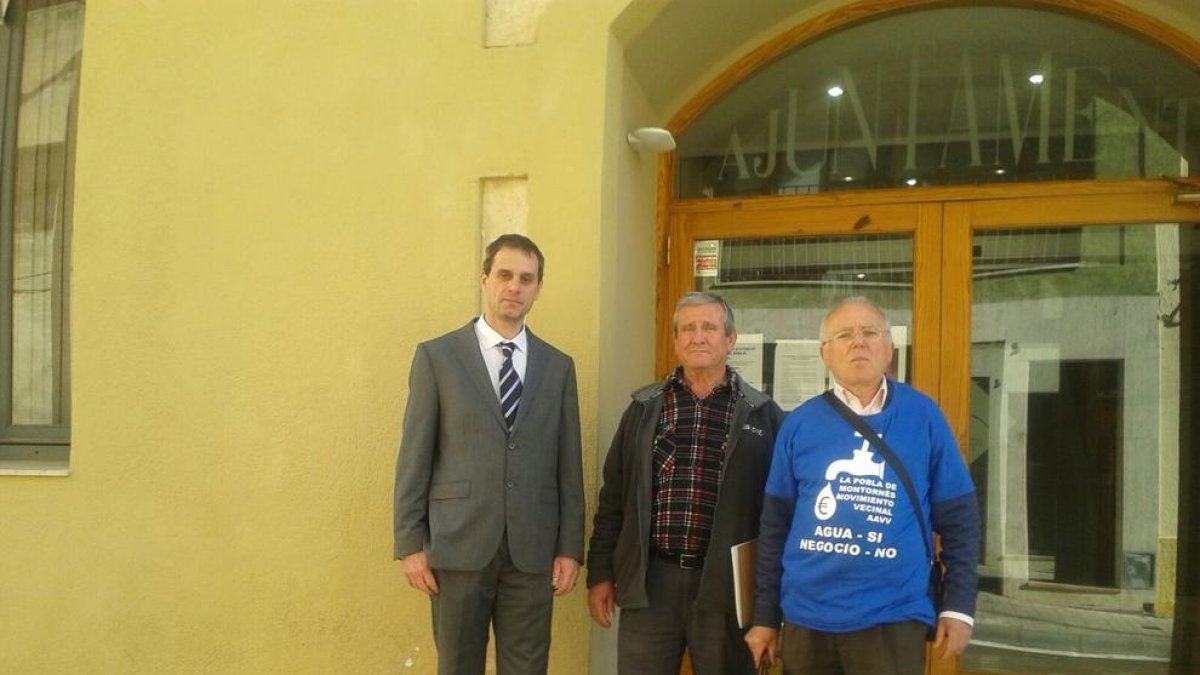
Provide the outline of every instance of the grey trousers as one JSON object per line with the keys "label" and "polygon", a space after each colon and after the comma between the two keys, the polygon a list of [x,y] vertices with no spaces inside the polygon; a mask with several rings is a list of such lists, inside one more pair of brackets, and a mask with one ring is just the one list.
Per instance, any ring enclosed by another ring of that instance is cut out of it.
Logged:
{"label": "grey trousers", "polygon": [[878,625],[861,631],[846,633],[830,633],[812,630],[788,623],[784,624],[781,640],[780,651],[785,675],[921,675],[925,668],[926,625],[916,621],[903,622]]}
{"label": "grey trousers", "polygon": [[533,574],[522,572],[514,566],[504,536],[500,549],[491,563],[482,570],[470,572],[435,570],[440,592],[431,598],[434,637],[437,650],[439,675],[480,675],[484,673],[490,625],[496,634],[497,675],[534,675],[547,673],[550,640],[553,591],[549,573]]}
{"label": "grey trousers", "polygon": [[734,616],[720,612],[699,610],[694,607],[701,574],[700,569],[688,570],[652,557],[648,564],[646,584],[650,607],[642,609],[621,609],[618,638],[618,675],[678,675],[685,647],[690,655],[694,675],[754,675],[753,661],[743,638],[745,632],[738,628]]}

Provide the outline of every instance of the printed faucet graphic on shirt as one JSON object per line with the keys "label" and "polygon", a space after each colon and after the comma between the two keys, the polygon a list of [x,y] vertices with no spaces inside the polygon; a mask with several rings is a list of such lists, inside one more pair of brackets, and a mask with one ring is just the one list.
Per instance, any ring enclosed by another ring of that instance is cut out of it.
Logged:
{"label": "printed faucet graphic on shirt", "polygon": [[836,459],[829,464],[825,472],[826,485],[819,493],[814,504],[814,516],[821,521],[829,520],[838,512],[839,502],[845,502],[855,510],[866,514],[866,522],[890,524],[895,500],[896,483],[884,481],[885,461],[873,462],[874,454],[870,449],[868,440],[855,431],[854,436],[861,440],[861,445],[853,450],[851,459]]}

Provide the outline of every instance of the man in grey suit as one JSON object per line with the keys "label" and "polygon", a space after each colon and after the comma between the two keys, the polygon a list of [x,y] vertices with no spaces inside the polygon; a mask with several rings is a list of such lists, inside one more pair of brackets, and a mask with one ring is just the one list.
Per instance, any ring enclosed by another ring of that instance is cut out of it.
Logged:
{"label": "man in grey suit", "polygon": [[414,356],[395,481],[394,551],[411,586],[430,596],[439,674],[483,674],[490,624],[497,638],[497,665],[499,675],[545,673],[547,669],[553,597],[573,589],[583,556],[584,507],[577,387],[572,359],[532,334],[523,322],[541,290],[545,259],[535,243],[522,235],[506,234],[488,245],[480,278],[486,306],[483,313],[463,327],[417,346]]}

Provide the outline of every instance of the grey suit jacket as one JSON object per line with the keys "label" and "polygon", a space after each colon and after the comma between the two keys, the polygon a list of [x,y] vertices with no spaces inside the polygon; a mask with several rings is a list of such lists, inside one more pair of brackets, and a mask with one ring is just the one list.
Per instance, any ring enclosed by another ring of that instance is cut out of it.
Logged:
{"label": "grey suit jacket", "polygon": [[394,550],[396,558],[425,549],[433,569],[479,571],[492,560],[506,532],[513,564],[523,572],[549,572],[554,556],[568,556],[583,561],[584,498],[576,376],[572,359],[528,331],[528,351],[522,397],[513,430],[508,432],[479,347],[473,323],[417,346],[410,373],[409,392],[395,477]]}

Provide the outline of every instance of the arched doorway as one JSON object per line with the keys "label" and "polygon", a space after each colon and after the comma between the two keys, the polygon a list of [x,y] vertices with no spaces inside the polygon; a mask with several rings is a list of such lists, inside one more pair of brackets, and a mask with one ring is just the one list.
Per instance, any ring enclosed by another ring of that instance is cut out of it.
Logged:
{"label": "arched doorway", "polygon": [[827,385],[814,353],[819,316],[836,296],[866,293],[881,302],[898,326],[900,376],[935,397],[948,415],[976,480],[986,529],[976,641],[961,666],[936,663],[931,672],[1166,672],[1198,658],[1181,646],[1192,625],[1197,575],[1189,514],[1198,511],[1188,486],[1200,481],[1189,417],[1196,385],[1194,303],[1200,248],[1194,163],[1200,159],[1200,116],[1189,115],[1200,98],[1200,47],[1189,37],[1108,1],[1074,4],[1089,14],[1063,14],[1056,4],[858,3],[795,27],[744,58],[681,109],[670,125],[681,142],[676,155],[663,161],[660,182],[659,371],[669,369],[669,308],[679,293],[696,288],[718,290],[737,309],[744,347],[738,367],[788,408]]}

